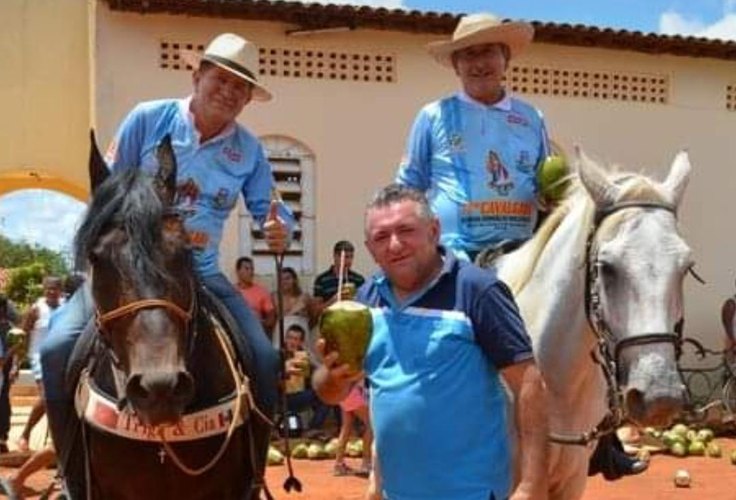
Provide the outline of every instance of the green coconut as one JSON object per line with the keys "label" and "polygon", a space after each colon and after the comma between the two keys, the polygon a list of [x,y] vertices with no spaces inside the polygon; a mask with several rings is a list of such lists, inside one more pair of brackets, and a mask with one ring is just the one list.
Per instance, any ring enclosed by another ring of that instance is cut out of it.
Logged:
{"label": "green coconut", "polygon": [[679,442],[675,442],[670,448],[670,453],[675,456],[680,457],[686,457],[688,453],[688,449],[685,444]]}
{"label": "green coconut", "polygon": [[308,458],[308,445],[304,443],[300,443],[293,448],[291,452],[291,457],[297,459],[303,459]]}
{"label": "green coconut", "polygon": [[373,323],[371,313],[368,307],[355,301],[345,300],[335,303],[324,310],[319,321],[320,334],[325,340],[327,353],[334,351],[338,352],[338,364],[348,364],[352,371],[357,372],[363,370],[363,362],[367,348],[371,338]]}
{"label": "green coconut", "polygon": [[706,449],[706,444],[701,441],[697,440],[693,440],[688,446],[688,454],[694,456],[704,456]]}
{"label": "green coconut", "polygon": [[707,428],[703,428],[698,431],[696,436],[698,440],[708,443],[714,439],[715,435],[713,430]]}
{"label": "green coconut", "polygon": [[542,199],[552,202],[557,202],[564,198],[566,191],[569,186],[569,177],[568,179],[569,170],[566,161],[562,156],[553,154],[546,157],[544,161],[540,166],[537,172],[537,180],[540,194]]}
{"label": "green coconut", "polygon": [[273,447],[269,447],[267,457],[267,465],[279,465],[283,464],[284,460],[284,455],[277,449]]}
{"label": "green coconut", "polygon": [[307,457],[312,460],[319,460],[324,459],[329,457],[323,446],[320,444],[315,442],[310,444],[307,449]]}
{"label": "green coconut", "polygon": [[674,433],[683,437],[686,437],[687,434],[690,429],[684,424],[680,423],[673,425],[670,430]]}
{"label": "green coconut", "polygon": [[714,458],[720,458],[722,455],[722,450],[719,444],[714,441],[712,441],[707,444],[706,449],[706,456]]}

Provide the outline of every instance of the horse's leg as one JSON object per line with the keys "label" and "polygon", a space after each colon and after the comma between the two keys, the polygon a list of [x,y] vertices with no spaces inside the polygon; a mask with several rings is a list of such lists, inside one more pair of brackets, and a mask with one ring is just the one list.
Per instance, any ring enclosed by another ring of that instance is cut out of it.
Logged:
{"label": "horse's leg", "polygon": [[[564,473],[558,477],[550,476],[550,487],[549,500],[576,500],[582,497],[586,488],[589,455],[587,448],[580,447],[572,445],[562,445],[562,449],[557,451],[557,453],[553,452],[552,464],[554,465],[551,470]],[[559,466],[561,462],[564,462],[564,467]]]}

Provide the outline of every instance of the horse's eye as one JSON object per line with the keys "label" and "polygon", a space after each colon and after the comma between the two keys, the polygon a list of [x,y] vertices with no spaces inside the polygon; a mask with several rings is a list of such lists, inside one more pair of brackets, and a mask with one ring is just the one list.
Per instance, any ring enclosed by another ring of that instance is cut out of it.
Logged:
{"label": "horse's eye", "polygon": [[598,260],[596,263],[600,275],[605,278],[611,278],[615,276],[616,272],[615,267],[611,264],[607,262]]}

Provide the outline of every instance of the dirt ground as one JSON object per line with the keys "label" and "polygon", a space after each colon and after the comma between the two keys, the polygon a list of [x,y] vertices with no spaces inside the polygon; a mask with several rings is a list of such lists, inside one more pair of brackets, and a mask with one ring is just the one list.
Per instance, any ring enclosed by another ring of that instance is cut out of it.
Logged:
{"label": "dirt ground", "polygon": [[[683,459],[661,455],[654,455],[649,469],[641,475],[628,477],[615,482],[606,482],[598,476],[589,481],[584,500],[653,500],[666,499],[689,500],[736,500],[736,466],[731,465],[728,456],[736,447],[736,439],[718,439],[724,451],[723,458],[688,457]],[[294,461],[295,471],[303,486],[301,494],[283,492],[282,485],[286,476],[286,466],[268,467],[267,480],[275,499],[316,500],[361,500],[367,480],[356,477],[332,477],[332,460],[320,461]],[[36,499],[53,478],[54,470],[48,470],[33,476],[26,491],[27,498]],[[686,469],[693,478],[690,488],[676,488],[672,482],[676,469]],[[0,474],[6,475],[13,470],[0,468]],[[351,463],[356,467],[360,464],[356,461]]]}

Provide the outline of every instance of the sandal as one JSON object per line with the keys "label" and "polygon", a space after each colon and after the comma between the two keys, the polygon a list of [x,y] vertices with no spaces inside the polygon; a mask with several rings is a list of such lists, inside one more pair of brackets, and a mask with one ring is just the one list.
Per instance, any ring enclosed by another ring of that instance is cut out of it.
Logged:
{"label": "sandal", "polygon": [[355,471],[355,476],[363,478],[369,478],[371,471],[372,468],[370,464],[363,464],[359,469]]}
{"label": "sandal", "polygon": [[355,474],[355,470],[350,467],[344,462],[338,462],[334,464],[333,472],[333,476],[346,476]]}
{"label": "sandal", "polygon": [[19,500],[19,495],[12,486],[12,483],[8,479],[4,477],[0,477],[0,491],[6,495],[9,500]]}

